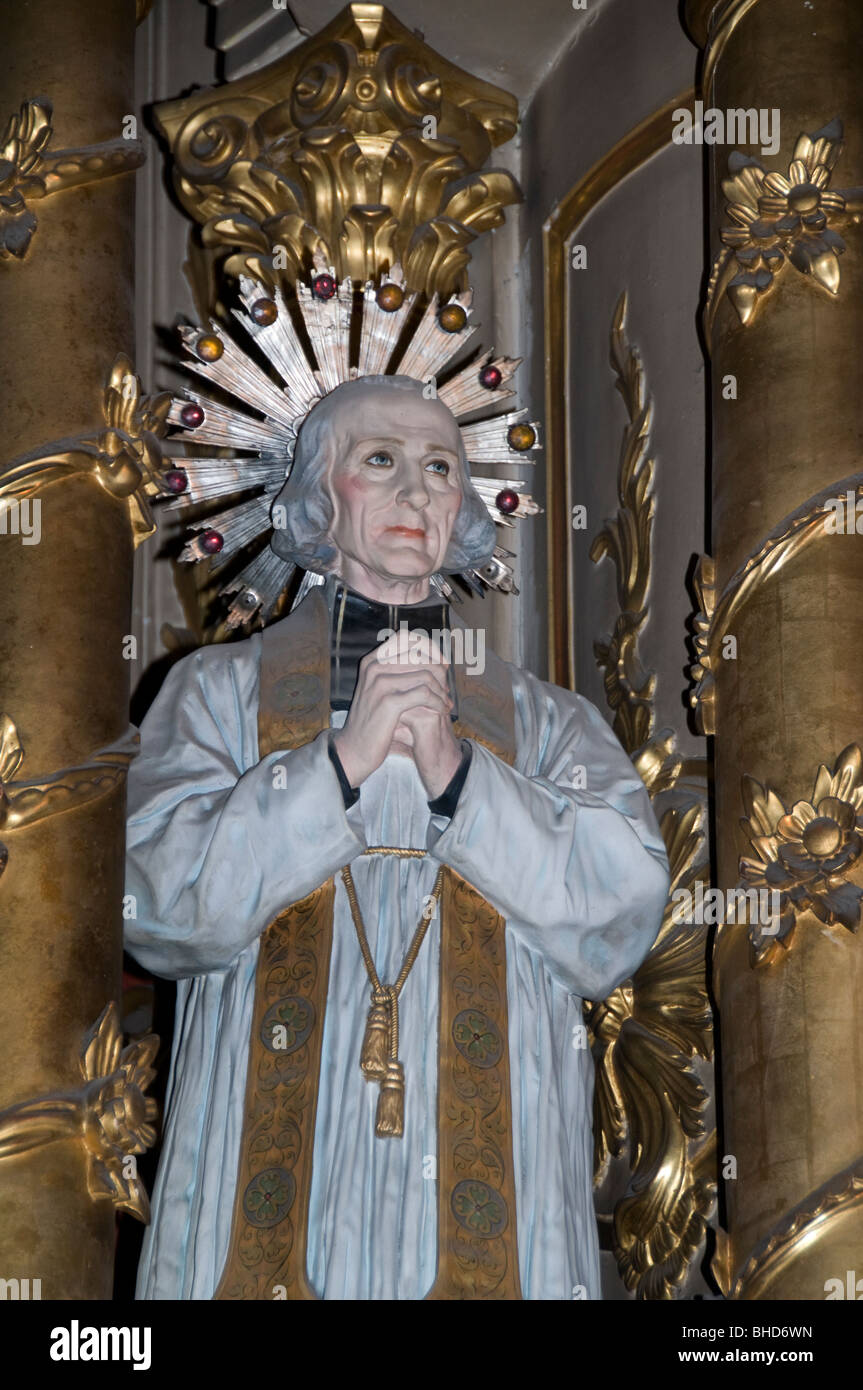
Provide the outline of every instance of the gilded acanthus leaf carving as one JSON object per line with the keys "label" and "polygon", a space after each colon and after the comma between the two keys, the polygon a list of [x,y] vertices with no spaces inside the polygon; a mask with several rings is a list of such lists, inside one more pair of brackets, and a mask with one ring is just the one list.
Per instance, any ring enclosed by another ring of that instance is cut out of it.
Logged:
{"label": "gilded acanthus leaf carving", "polygon": [[117,1008],[112,1000],[85,1035],[80,1053],[81,1087],[74,1091],[40,1097],[0,1110],[0,1160],[62,1139],[80,1138],[88,1154],[88,1188],[93,1198],[109,1197],[117,1208],[127,1210],[145,1223],[149,1221],[149,1202],[135,1164],[127,1162],[131,1156],[145,1152],[155,1141],[156,1102],[144,1094],[156,1073],[152,1065],[158,1046],[158,1037],[149,1034],[123,1048]]}
{"label": "gilded acanthus leaf carving", "polygon": [[138,168],[144,163],[145,157],[141,140],[121,138],[84,148],[49,151],[48,147],[53,135],[52,104],[43,97],[23,102],[19,113],[10,117],[0,144],[0,259],[21,258],[26,254],[37,225],[37,219],[29,204],[69,188]]}
{"label": "gilded acanthus leaf carving", "polygon": [[740,821],[752,848],[752,855],[740,858],[741,887],[778,893],[778,911],[768,923],[750,924],[749,933],[753,965],[775,961],[790,947],[802,913],[809,912],[822,923],[856,931],[861,919],[862,888],[848,881],[847,875],[863,851],[863,758],[859,746],[852,743],[839,755],[831,772],[823,763],[818,770],[810,799],[797,801],[788,809],[774,790],[747,776],[743,778],[742,789],[746,817]]}
{"label": "gilded acanthus leaf carving", "polygon": [[829,189],[832,173],[843,149],[841,120],[834,120],[814,134],[800,134],[785,173],[765,170],[759,160],[733,150],[728,160],[729,176],[723,182],[728,222],[719,232],[724,247],[716,259],[710,279],[704,321],[708,340],[720,298],[724,290],[744,326],[752,323],[762,303],[789,264],[834,296],[839,290],[840,275],[839,257],[847,247],[834,225],[846,215],[860,213],[862,190],[858,188],[839,191]]}
{"label": "gilded acanthus leaf carving", "polygon": [[651,422],[651,403],[645,400],[644,375],[637,350],[629,348],[624,333],[627,299],[624,291],[615,308],[611,337],[611,363],[630,418],[623,435],[618,473],[618,511],[615,518],[607,521],[592,543],[589,556],[595,562],[608,555],[616,566],[619,612],[612,635],[603,642],[593,643],[598,663],[604,670],[607,701],[614,712],[614,730],[630,753],[644,744],[650,736],[655,678],[642,670],[637,655],[637,639],[647,616],[646,598],[650,575],[651,552],[650,545],[654,511],[653,484],[655,464],[647,455]]}
{"label": "gilded acanthus leaf carving", "polygon": [[73,475],[90,474],[110,495],[127,502],[135,545],[154,533],[155,529],[149,499],[164,491],[162,480],[163,466],[158,438],[165,435],[172,398],[168,392],[155,397],[144,396],[129,359],[120,353],[115,360],[104,391],[102,405],[105,428],[92,436],[78,436],[66,449],[49,446],[0,467],[0,509]]}
{"label": "gilded acanthus leaf carving", "polygon": [[[630,1192],[614,1207],[614,1249],[623,1282],[643,1299],[668,1298],[684,1277],[703,1239],[717,1184],[712,1170],[696,1173],[691,1146],[706,1135],[703,1114],[709,1098],[693,1067],[692,1058],[711,1056],[711,1014],[705,987],[705,929],[674,921],[670,896],[655,946],[633,979],[589,1012],[588,1023],[596,1043],[595,1166],[600,1181],[611,1156],[621,1156],[628,1137],[633,1178]],[[703,808],[695,804],[684,811],[672,808],[660,820],[669,859],[672,891],[683,888],[692,891],[704,872],[693,865],[704,840]]]}
{"label": "gilded acanthus leaf carving", "polygon": [[[656,944],[636,974],[603,1002],[586,1005],[596,1064],[594,1116],[596,1183],[601,1183],[611,1159],[627,1154],[632,1174],[630,1189],[613,1209],[613,1247],[622,1280],[643,1299],[668,1299],[684,1279],[704,1237],[716,1190],[714,1135],[707,1135],[703,1114],[710,1100],[693,1064],[696,1056],[709,1061],[712,1054],[712,1017],[707,994],[705,926],[673,919],[674,890],[691,889],[708,878],[703,864],[705,807],[692,797],[689,804],[671,806],[659,819],[671,871],[670,892]],[[675,734],[666,728],[654,736],[654,676],[641,668],[636,646],[646,617],[651,571],[654,463],[648,456],[651,416],[639,354],[627,344],[624,329],[627,297],[622,294],[615,309],[611,337],[611,362],[629,419],[624,431],[618,473],[618,511],[592,543],[591,559],[609,555],[615,563],[620,612],[611,638],[594,644],[616,730],[653,799],[677,787],[684,761],[675,751]]]}
{"label": "gilded acanthus leaf carving", "polygon": [[472,240],[503,221],[503,207],[522,198],[514,178],[502,169],[482,169],[493,147],[511,138],[516,129],[517,103],[507,93],[466,73],[436,53],[380,5],[349,5],[322,32],[265,69],[219,88],[157,106],[157,120],[173,151],[175,187],[185,208],[200,226],[203,245],[215,254],[227,275],[246,275],[287,291],[316,254],[333,265],[338,281],[348,276],[361,285],[400,261],[410,289],[447,294],[460,287]]}

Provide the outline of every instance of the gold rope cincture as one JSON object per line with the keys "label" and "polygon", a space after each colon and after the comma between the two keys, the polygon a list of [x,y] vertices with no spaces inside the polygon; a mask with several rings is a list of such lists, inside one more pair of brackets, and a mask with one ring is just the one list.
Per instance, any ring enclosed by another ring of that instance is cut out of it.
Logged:
{"label": "gold rope cincture", "polygon": [[[398,997],[416,960],[439,900],[443,879],[443,866],[439,868],[429,902],[424,907],[397,979],[393,985],[382,985],[376,970],[369,945],[350,867],[346,865],[341,872],[360,948],[371,987],[372,1002],[369,1011],[359,1065],[365,1079],[377,1081],[380,1087],[376,1116],[375,1133],[377,1137],[402,1137],[404,1130],[404,1070],[399,1058],[399,1026]],[[366,854],[392,854],[399,857],[425,857],[425,851],[403,848],[379,846],[366,850]]]}

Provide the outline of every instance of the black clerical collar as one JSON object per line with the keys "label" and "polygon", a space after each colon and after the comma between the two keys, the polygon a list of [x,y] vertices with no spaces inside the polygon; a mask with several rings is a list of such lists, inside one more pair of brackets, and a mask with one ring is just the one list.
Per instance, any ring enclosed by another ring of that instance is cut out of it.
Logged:
{"label": "black clerical collar", "polygon": [[331,613],[331,705],[333,709],[349,709],[355,688],[359,662],[364,656],[405,625],[407,631],[441,632],[450,628],[448,603],[441,598],[429,599],[413,604],[389,604],[368,598],[350,589],[341,581],[335,581]]}

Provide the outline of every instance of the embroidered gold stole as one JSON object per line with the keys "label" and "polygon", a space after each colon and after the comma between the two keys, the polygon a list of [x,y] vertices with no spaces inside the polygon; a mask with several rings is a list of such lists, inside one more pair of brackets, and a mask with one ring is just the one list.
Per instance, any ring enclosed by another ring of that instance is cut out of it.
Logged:
{"label": "embroidered gold stole", "polygon": [[[438,1265],[429,1299],[520,1299],[513,1164],[504,920],[466,879],[447,867],[440,902],[440,1006],[438,1098]],[[331,950],[335,888],[333,878],[280,913],[261,936],[236,1194],[228,1256],[215,1299],[316,1299],[307,1276],[307,1232],[317,1101]],[[323,593],[316,587],[289,617],[264,631],[258,721],[259,756],[300,747],[329,727],[329,614]],[[455,733],[483,744],[511,765],[515,758],[512,684],[500,660],[489,653],[485,673],[468,675],[455,665],[459,712]],[[356,1085],[365,1085],[357,1056]]]}

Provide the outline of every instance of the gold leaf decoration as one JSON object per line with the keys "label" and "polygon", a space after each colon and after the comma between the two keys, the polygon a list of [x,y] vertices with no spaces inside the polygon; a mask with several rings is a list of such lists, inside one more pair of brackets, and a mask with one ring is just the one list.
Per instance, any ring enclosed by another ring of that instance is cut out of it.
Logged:
{"label": "gold leaf decoration", "polygon": [[637,640],[647,615],[646,598],[650,575],[650,548],[654,510],[653,485],[655,464],[647,455],[651,418],[651,404],[645,401],[644,375],[637,350],[628,347],[624,333],[627,299],[624,291],[615,308],[611,337],[611,364],[630,419],[623,436],[618,474],[618,511],[614,519],[607,521],[591,545],[590,558],[595,562],[608,555],[616,566],[619,613],[612,635],[606,641],[593,643],[598,663],[604,670],[607,701],[614,712],[613,728],[630,753],[644,744],[650,735],[655,678],[643,671],[637,657]]}
{"label": "gold leaf decoration", "polygon": [[41,1097],[0,1110],[0,1160],[58,1141],[77,1137],[84,1143],[88,1157],[88,1186],[92,1198],[109,1197],[117,1208],[128,1210],[144,1223],[149,1222],[149,1201],[134,1164],[129,1165],[129,1157],[145,1152],[155,1141],[156,1102],[144,1094],[156,1073],[152,1065],[158,1046],[158,1038],[151,1034],[123,1048],[117,1008],[112,1000],[85,1035],[80,1056],[82,1084],[79,1090]]}
{"label": "gold leaf decoration", "polygon": [[145,159],[141,140],[121,138],[84,148],[49,152],[48,147],[53,135],[53,109],[50,101],[40,98],[23,102],[19,113],[10,117],[0,144],[0,259],[21,259],[26,255],[37,226],[37,219],[29,204],[66,189],[139,168]]}
{"label": "gold leaf decoration", "polygon": [[797,801],[788,809],[775,792],[747,775],[741,780],[746,817],[740,821],[752,847],[752,857],[740,857],[740,888],[776,893],[777,911],[768,931],[766,921],[748,925],[753,965],[775,962],[790,948],[801,915],[808,912],[825,925],[840,925],[855,933],[860,923],[863,889],[848,881],[848,873],[863,852],[863,759],[859,745],[851,744],[840,753],[831,772],[824,764],[819,767],[810,799]]}
{"label": "gold leaf decoration", "polygon": [[738,568],[717,597],[715,562],[711,557],[701,556],[693,581],[700,610],[696,613],[694,636],[695,661],[689,669],[694,686],[689,696],[700,732],[715,734],[715,680],[721,657],[722,640],[729,631],[732,620],[751,595],[819,537],[834,534],[840,525],[854,535],[857,501],[863,497],[863,472],[857,472],[829,485],[808,499],[781,520]]}
{"label": "gold leaf decoration", "polygon": [[860,190],[830,190],[831,175],[842,151],[842,123],[836,119],[814,134],[800,133],[785,173],[766,170],[759,160],[733,150],[728,159],[729,175],[723,182],[728,222],[719,232],[724,248],[714,263],[705,306],[705,331],[708,343],[721,295],[725,292],[744,327],[750,325],[789,264],[832,295],[837,295],[840,282],[839,256],[847,249],[835,226],[836,222],[861,210]]}
{"label": "gold leaf decoration", "polygon": [[160,480],[163,469],[158,439],[165,435],[172,398],[168,392],[152,398],[142,395],[141,384],[128,358],[121,353],[115,360],[103,394],[102,409],[105,428],[93,436],[78,436],[69,448],[45,447],[39,454],[12,460],[0,469],[0,506],[32,495],[71,476],[89,474],[111,495],[127,503],[135,546],[156,531],[148,499],[165,490]]}
{"label": "gold leaf decoration", "polygon": [[41,778],[16,778],[24,759],[24,751],[15,724],[7,714],[0,714],[0,827],[7,831],[12,831],[81,805],[109,791],[121,780],[138,750],[140,739],[137,729],[131,726],[121,738],[92,754],[86,762],[61,769]]}
{"label": "gold leaf decoration", "polygon": [[516,134],[517,102],[509,94],[468,74],[439,55],[381,5],[349,5],[320,32],[263,70],[208,91],[157,105],[156,118],[175,158],[174,182],[181,203],[200,227],[203,246],[218,255],[220,271],[233,276],[247,275],[286,292],[317,255],[333,266],[337,279],[363,284],[400,261],[410,289],[447,295],[462,286],[471,243],[484,231],[502,224],[505,206],[521,200],[521,191],[508,171],[482,168],[494,148]]}
{"label": "gold leaf decoration", "polygon": [[[696,1170],[690,1144],[706,1135],[702,1116],[709,1098],[692,1065],[692,1058],[711,1056],[711,1013],[705,989],[705,929],[674,921],[670,896],[655,946],[633,979],[588,1012],[588,1025],[596,1041],[595,1166],[598,1182],[604,1176],[610,1156],[621,1157],[628,1137],[633,1177],[631,1191],[615,1207],[613,1228],[615,1255],[624,1284],[644,1299],[666,1299],[684,1278],[702,1241],[716,1192],[715,1174]],[[685,810],[669,809],[660,821],[671,870],[671,892],[703,882],[702,872],[693,866],[703,842],[703,807],[696,805]]]}
{"label": "gold leaf decoration", "polygon": [[[703,1115],[710,1099],[696,1071],[694,1058],[712,1058],[712,1017],[706,989],[706,927],[678,920],[671,910],[675,892],[707,881],[707,869],[698,861],[705,848],[705,807],[693,797],[690,803],[671,806],[659,819],[671,871],[670,891],[657,941],[639,970],[605,1001],[585,1005],[596,1065],[594,1116],[596,1184],[602,1182],[611,1159],[627,1155],[632,1175],[629,1190],[614,1206],[613,1247],[622,1281],[641,1299],[669,1299],[685,1278],[702,1242],[716,1193],[715,1134],[707,1134]],[[611,337],[611,362],[629,417],[623,436],[618,473],[618,511],[594,540],[590,554],[595,562],[607,554],[616,564],[619,613],[611,638],[594,644],[618,738],[629,752],[652,800],[671,790],[684,802],[678,783],[683,767],[671,729],[653,734],[654,675],[642,669],[636,644],[646,618],[652,559],[654,461],[648,457],[651,417],[639,355],[625,338],[626,294],[622,294],[615,308]]]}
{"label": "gold leaf decoration", "polygon": [[771,1282],[793,1264],[802,1247],[826,1238],[834,1224],[840,1224],[850,1210],[863,1204],[863,1160],[857,1160],[810,1193],[786,1213],[778,1224],[758,1243],[735,1278],[730,1267],[730,1242],[724,1234],[713,1262],[718,1281],[724,1295],[735,1300],[771,1299]]}

